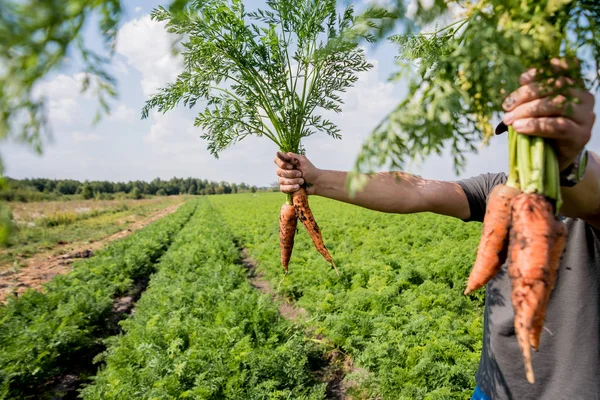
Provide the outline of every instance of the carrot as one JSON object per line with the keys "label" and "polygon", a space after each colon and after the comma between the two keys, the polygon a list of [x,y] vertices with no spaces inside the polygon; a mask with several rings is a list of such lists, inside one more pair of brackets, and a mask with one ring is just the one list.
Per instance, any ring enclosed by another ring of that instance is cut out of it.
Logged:
{"label": "carrot", "polygon": [[308,198],[305,189],[302,188],[293,193],[293,202],[298,219],[303,223],[317,250],[325,259],[328,262],[332,265],[338,275],[339,275],[339,271],[337,269],[329,252],[325,246],[323,241],[321,232],[315,220],[308,203]]}
{"label": "carrot", "polygon": [[511,202],[513,198],[519,194],[520,190],[510,186],[498,185],[491,192],[489,199],[483,224],[482,238],[480,242],[475,263],[468,279],[465,295],[482,287],[497,274],[505,260],[506,256],[508,241],[508,232],[510,221]]}
{"label": "carrot", "polygon": [[280,213],[280,229],[279,233],[281,258],[282,265],[286,273],[288,273],[288,267],[293,248],[297,224],[297,217],[295,207],[286,203],[281,206]]}
{"label": "carrot", "polygon": [[532,330],[535,314],[539,307],[545,308],[543,301],[549,288],[550,278],[550,259],[556,228],[552,205],[541,195],[528,193],[516,196],[512,202],[512,225],[509,237],[509,258],[508,271],[512,286],[512,300],[515,317],[514,324],[519,345],[523,354],[526,376],[530,384],[535,382],[531,359],[530,334]]}
{"label": "carrot", "polygon": [[562,254],[566,244],[567,230],[565,224],[557,220],[554,222],[555,232],[554,244],[551,249],[549,262],[550,274],[548,281],[548,287],[540,305],[534,315],[533,325],[529,340],[531,346],[537,351],[539,347],[540,338],[543,326],[547,306],[551,293],[554,288]]}

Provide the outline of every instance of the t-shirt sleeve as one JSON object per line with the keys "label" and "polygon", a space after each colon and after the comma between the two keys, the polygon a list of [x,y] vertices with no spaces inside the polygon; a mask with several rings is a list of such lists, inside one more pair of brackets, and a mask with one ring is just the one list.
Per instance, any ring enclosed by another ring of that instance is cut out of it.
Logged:
{"label": "t-shirt sleeve", "polygon": [[494,187],[499,184],[504,184],[507,179],[506,175],[503,173],[488,173],[458,181],[457,182],[464,191],[468,201],[470,209],[470,217],[465,222],[474,221],[482,222],[486,211],[486,205],[489,195]]}

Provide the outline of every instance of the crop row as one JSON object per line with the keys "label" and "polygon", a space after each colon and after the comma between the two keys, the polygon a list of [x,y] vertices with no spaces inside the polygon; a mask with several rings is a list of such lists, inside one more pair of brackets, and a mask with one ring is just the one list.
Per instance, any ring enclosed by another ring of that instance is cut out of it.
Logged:
{"label": "crop row", "polygon": [[470,297],[465,297],[462,292],[473,261],[480,233],[480,225],[428,214],[410,215],[393,215],[375,212],[317,197],[311,197],[311,204],[325,241],[341,273],[340,278],[315,250],[306,232],[300,226],[290,264],[290,273],[281,283],[283,271],[279,261],[278,218],[279,208],[284,199],[283,194],[262,194],[258,196],[243,195],[210,199],[238,241],[258,263],[258,268],[279,292],[309,312],[318,332],[328,337],[339,348],[353,357],[356,371],[346,376],[346,386],[355,387],[353,395],[358,398],[421,399],[469,398],[475,384],[474,377],[479,360],[483,327],[483,293],[478,292]]}
{"label": "crop row", "polygon": [[157,273],[153,275],[148,288],[138,303],[133,317],[122,322],[124,334],[109,338],[107,350],[101,358],[106,363],[90,385],[82,390],[83,397],[89,399],[177,399],[182,398],[205,399],[324,399],[325,385],[315,378],[314,371],[321,367],[323,351],[313,342],[306,339],[301,329],[281,318],[270,297],[261,294],[248,283],[247,274],[239,261],[240,255],[230,234],[207,200],[200,202],[199,209],[160,262]]}
{"label": "crop row", "polygon": [[86,351],[99,346],[101,337],[116,333],[106,331],[113,313],[113,305],[116,297],[129,291],[138,280],[148,277],[155,269],[157,260],[163,255],[177,234],[188,221],[196,208],[196,202],[187,202],[175,213],[122,240],[111,244],[90,259],[76,263],[71,273],[56,277],[45,285],[43,292],[29,291],[17,298],[11,298],[5,306],[0,307],[0,398],[24,398],[52,378],[62,373]]}

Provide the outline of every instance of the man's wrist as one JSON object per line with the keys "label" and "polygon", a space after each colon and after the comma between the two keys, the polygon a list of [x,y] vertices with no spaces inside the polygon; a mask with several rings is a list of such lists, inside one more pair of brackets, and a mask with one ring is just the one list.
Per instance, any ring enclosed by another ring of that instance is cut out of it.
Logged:
{"label": "man's wrist", "polygon": [[323,172],[323,170],[318,170],[315,174],[313,179],[309,180],[311,181],[306,182],[307,188],[310,194],[318,195],[320,191],[320,179]]}
{"label": "man's wrist", "polygon": [[570,165],[566,168],[560,172],[560,186],[565,187],[572,187],[579,183],[583,178],[587,167],[588,155],[588,151],[584,148],[580,153]]}

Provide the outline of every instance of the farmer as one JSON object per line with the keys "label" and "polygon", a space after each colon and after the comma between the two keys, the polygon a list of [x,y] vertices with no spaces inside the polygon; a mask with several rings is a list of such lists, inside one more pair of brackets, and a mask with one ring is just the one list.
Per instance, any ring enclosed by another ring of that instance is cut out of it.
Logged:
{"label": "farmer", "polygon": [[[561,171],[561,188],[564,204],[560,211],[568,228],[568,240],[558,274],[557,282],[548,306],[539,352],[532,355],[536,381],[533,385],[526,380],[521,352],[515,335],[513,310],[511,302],[511,283],[504,264],[501,272],[487,284],[483,344],[473,399],[547,399],[552,400],[575,399],[600,399],[600,157],[584,148],[590,139],[595,118],[593,94],[581,89],[568,89],[578,101],[568,113],[560,101],[565,99],[543,90],[535,80],[535,70],[529,70],[520,76],[520,87],[508,96],[502,105],[506,112],[496,133],[502,133],[510,124],[519,133],[544,137],[554,140]],[[317,169],[305,156],[278,153],[275,159],[281,192],[295,192],[301,185],[308,184],[308,194],[322,196],[379,211],[393,213],[431,212],[470,221],[483,221],[487,199],[494,186],[505,182],[507,178],[504,173],[489,173],[456,182],[433,181],[404,173],[379,173],[352,199],[345,189],[347,172]],[[565,73],[566,65],[561,60],[552,60],[558,85],[573,82]]]}

